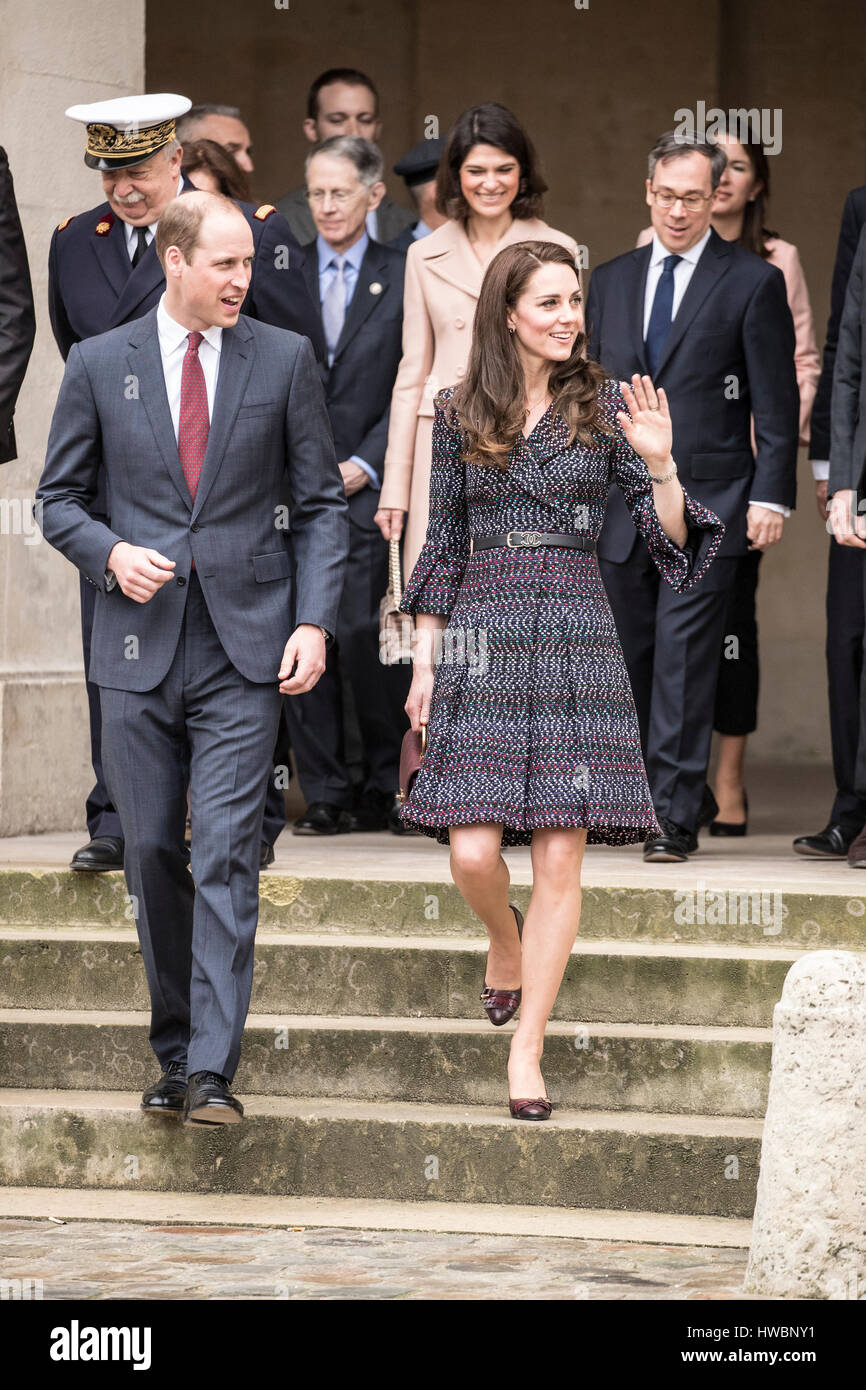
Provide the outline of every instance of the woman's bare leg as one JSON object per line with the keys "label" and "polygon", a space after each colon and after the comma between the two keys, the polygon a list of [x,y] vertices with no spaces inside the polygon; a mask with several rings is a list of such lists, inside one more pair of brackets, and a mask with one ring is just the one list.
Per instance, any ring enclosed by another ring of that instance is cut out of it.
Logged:
{"label": "woman's bare leg", "polygon": [[522,949],[523,993],[518,1023],[512,1039],[508,1068],[509,1090],[512,1098],[537,1098],[547,1094],[540,1067],[546,1025],[558,993],[579,926],[581,907],[581,869],[586,840],[586,829],[550,829],[534,830],[531,846],[533,888],[524,924]]}
{"label": "woman's bare leg", "polygon": [[746,821],[745,805],[743,797],[744,783],[744,766],[748,735],[719,735],[719,754],[715,780],[715,794],[719,807],[718,819],[724,822],[740,824]]}
{"label": "woman's bare leg", "polygon": [[501,853],[502,824],[493,823],[450,826],[450,865],[453,881],[464,898],[485,925],[490,941],[486,978],[487,985],[504,989],[521,988],[521,952],[514,914],[509,905],[510,874]]}

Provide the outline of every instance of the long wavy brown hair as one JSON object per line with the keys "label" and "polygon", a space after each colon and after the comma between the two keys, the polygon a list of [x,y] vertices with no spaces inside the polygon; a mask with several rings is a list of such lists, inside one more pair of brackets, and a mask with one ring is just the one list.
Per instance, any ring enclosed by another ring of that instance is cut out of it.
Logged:
{"label": "long wavy brown hair", "polygon": [[[526,420],[526,393],[524,369],[514,338],[507,327],[507,311],[515,307],[534,272],[547,263],[569,265],[580,284],[573,258],[565,247],[553,242],[525,241],[505,247],[491,260],[483,280],[473,322],[473,334],[466,373],[447,404],[446,416],[464,435],[463,459],[481,465],[507,469],[509,456],[520,439]],[[569,428],[569,439],[591,444],[598,433],[611,432],[598,416],[598,390],[606,376],[601,366],[585,358],[586,334],[579,332],[568,360],[552,363],[548,385],[555,409]],[[437,404],[446,405],[437,394]]]}

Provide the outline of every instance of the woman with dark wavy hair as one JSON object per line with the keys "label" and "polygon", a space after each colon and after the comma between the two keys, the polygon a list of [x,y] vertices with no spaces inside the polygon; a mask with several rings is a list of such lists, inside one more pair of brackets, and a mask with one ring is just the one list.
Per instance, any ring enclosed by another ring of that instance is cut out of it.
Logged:
{"label": "woman with dark wavy hair", "polygon": [[[585,843],[632,843],[659,833],[644,768],[632,691],[595,553],[611,483],[616,481],[662,575],[680,592],[697,582],[719,545],[724,528],[717,518],[682,492],[671,455],[671,420],[666,397],[646,376],[618,385],[586,358],[580,288],[573,259],[558,243],[530,241],[504,248],[492,259],[481,287],[465,378],[439,393],[435,405],[429,520],[424,544],[400,605],[417,616],[413,681],[405,707],[415,731],[429,722],[425,759],[401,812],[406,823],[450,846],[451,877],[490,935],[481,1002],[494,1026],[506,1023],[523,1003],[508,1063],[510,1113],[520,1119],[547,1120],[552,1107],[540,1069],[546,1025],[578,930],[581,904],[580,874]],[[529,843],[534,883],[525,920],[509,900],[509,873],[500,848]]]}
{"label": "woman with dark wavy hair", "polygon": [[547,188],[532,141],[514,114],[503,105],[490,102],[469,108],[459,117],[449,135],[437,173],[436,207],[448,220],[408,249],[405,276],[403,328],[403,354],[394,386],[379,507],[374,518],[385,539],[403,536],[403,568],[408,575],[417,560],[427,526],[434,399],[439,388],[461,379],[467,367],[473,316],[485,269],[503,246],[532,239],[559,242],[577,256],[576,241],[542,221],[542,196]]}

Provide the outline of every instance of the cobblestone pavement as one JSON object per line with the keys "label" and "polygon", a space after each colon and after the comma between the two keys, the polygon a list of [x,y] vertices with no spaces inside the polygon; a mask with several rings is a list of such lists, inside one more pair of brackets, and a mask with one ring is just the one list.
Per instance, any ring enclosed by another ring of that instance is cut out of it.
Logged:
{"label": "cobblestone pavement", "polygon": [[82,1221],[55,1224],[45,1220],[0,1220],[0,1280],[40,1280],[44,1300],[195,1299],[547,1300],[739,1300],[748,1252],[737,1249],[634,1244],[585,1239],[354,1230],[314,1227],[283,1230],[245,1227],[185,1226]]}

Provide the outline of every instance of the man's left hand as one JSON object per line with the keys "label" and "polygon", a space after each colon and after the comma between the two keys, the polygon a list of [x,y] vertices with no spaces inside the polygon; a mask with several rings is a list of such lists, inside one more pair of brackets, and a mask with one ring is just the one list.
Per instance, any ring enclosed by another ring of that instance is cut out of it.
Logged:
{"label": "man's left hand", "polygon": [[779,542],[782,536],[784,519],[782,514],[771,509],[752,504],[747,508],[747,535],[750,550],[758,550],[762,551]]}
{"label": "man's left hand", "polygon": [[[324,636],[320,628],[312,624],[301,624],[293,632],[286,645],[278,676],[280,682],[279,689],[281,694],[296,695],[311,690],[319,680],[326,667],[326,645]],[[294,675],[289,675],[297,660],[297,669]]]}
{"label": "man's left hand", "polygon": [[347,496],[352,495],[370,482],[368,474],[355,462],[348,460],[339,464]]}

